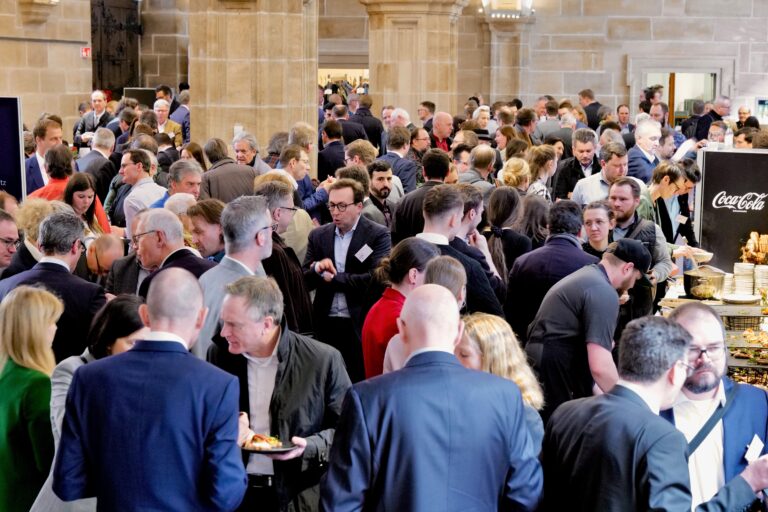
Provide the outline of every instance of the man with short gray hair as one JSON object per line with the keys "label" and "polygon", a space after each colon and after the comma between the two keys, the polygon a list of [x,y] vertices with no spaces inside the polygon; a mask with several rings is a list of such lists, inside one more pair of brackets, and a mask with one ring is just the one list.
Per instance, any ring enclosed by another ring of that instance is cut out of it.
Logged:
{"label": "man with short gray hair", "polygon": [[224,209],[221,216],[221,227],[224,238],[226,255],[222,259],[218,266],[212,268],[200,276],[200,284],[203,290],[205,304],[209,312],[193,352],[199,357],[204,359],[210,346],[219,335],[221,305],[224,298],[226,285],[244,276],[266,276],[262,262],[272,254],[272,233],[274,222],[267,207],[267,201],[264,197],[244,196],[231,201]]}
{"label": "man with short gray hair", "polygon": [[459,183],[466,183],[474,186],[483,194],[483,203],[487,207],[491,194],[495,187],[488,181],[488,177],[494,170],[496,151],[488,145],[481,144],[472,149],[470,156],[470,168],[464,172],[459,174]]}
{"label": "man with short gray hair", "polygon": [[157,133],[166,133],[172,140],[175,147],[179,148],[182,144],[182,132],[181,125],[169,119],[170,103],[164,99],[159,99],[155,101],[153,110],[157,117]]}
{"label": "man with short gray hair", "polygon": [[258,142],[254,135],[244,131],[236,134],[232,141],[232,146],[236,156],[236,161],[238,164],[245,165],[252,167],[256,170],[257,175],[261,175],[272,170],[259,156],[260,150]]}
{"label": "man with short gray hair", "polygon": [[723,118],[730,115],[731,101],[729,96],[719,95],[714,102],[711,110],[701,117],[696,125],[695,138],[700,141],[703,140],[707,140],[710,126],[714,121],[723,121]]}
{"label": "man with short gray hair", "polygon": [[106,199],[112,179],[117,175],[118,169],[111,159],[115,143],[115,137],[113,132],[106,128],[100,128],[96,130],[92,143],[92,150],[85,156],[74,161],[79,172],[85,172],[91,175],[94,179],[95,194],[103,204]]}
{"label": "man with short gray hair", "polygon": [[661,125],[657,121],[651,120],[638,123],[635,132],[636,145],[629,150],[628,155],[628,176],[636,178],[646,184],[650,183],[653,171],[660,161],[656,153],[659,147],[659,143],[661,138]]}
{"label": "man with short gray hair", "polygon": [[139,288],[139,296],[146,298],[149,287],[153,279],[166,268],[182,268],[190,272],[198,278],[208,270],[214,267],[215,263],[203,258],[185,246],[184,241],[184,228],[177,215],[165,209],[151,209],[142,215],[138,223],[137,232],[132,237],[132,243],[136,250],[138,258],[144,268],[158,268],[158,270],[149,275],[141,284]]}
{"label": "man with short gray hair", "polygon": [[562,160],[559,164],[556,173],[553,178],[553,185],[555,199],[570,199],[575,185],[579,180],[600,172],[601,167],[596,154],[597,144],[597,137],[594,131],[588,128],[581,128],[574,131],[572,135],[572,147],[573,157]]}
{"label": "man with short gray hair", "polygon": [[[543,450],[545,476],[544,509],[549,510],[589,511],[604,510],[692,510],[692,500],[688,463],[689,444],[681,433],[659,416],[659,412],[673,405],[683,385],[693,373],[688,355],[692,336],[674,321],[660,317],[645,317],[630,322],[622,334],[620,345],[617,385],[606,394],[567,402],[557,409],[547,425]],[[751,463],[708,502],[694,505],[696,511],[723,510],[747,510],[755,500],[755,495],[768,486],[768,456],[763,456]],[[746,447],[740,446],[739,458]]]}
{"label": "man with short gray hair", "polygon": [[[228,156],[226,143],[218,138],[212,138],[207,141],[204,147],[205,154],[212,166],[204,173],[201,185],[200,198],[204,199],[215,198],[227,203],[238,197],[252,194],[253,184],[258,172],[253,167],[238,163]],[[248,146],[248,142],[243,142],[246,146]]]}
{"label": "man with short gray hair", "polygon": [[94,314],[105,304],[106,300],[103,288],[72,274],[84,249],[84,225],[81,219],[72,212],[60,212],[49,215],[39,226],[38,245],[43,256],[35,266],[0,282],[0,301],[12,290],[21,285],[35,285],[42,286],[58,296],[64,304],[64,311],[57,323],[57,328],[52,346],[57,363],[73,355],[79,356],[85,350],[88,331]]}
{"label": "man with short gray hair", "polygon": [[248,275],[226,285],[220,317],[223,325],[220,335],[227,339],[218,341],[208,350],[208,361],[240,379],[240,444],[252,438],[254,433],[277,436],[285,446],[293,446],[291,450],[280,455],[250,454],[245,461],[249,486],[240,510],[246,511],[259,510],[267,511],[290,510],[319,511],[319,479],[325,471],[343,401],[350,384],[341,354],[334,348],[294,332],[288,328],[283,311],[284,297],[274,279]]}
{"label": "man with short gray hair", "polygon": [[87,147],[91,142],[97,129],[106,127],[114,117],[106,110],[106,96],[102,90],[94,90],[91,95],[91,102],[92,110],[82,116],[75,130],[74,143],[75,147]]}
{"label": "man with short gray hair", "polygon": [[199,164],[194,160],[178,160],[172,164],[169,170],[169,187],[164,196],[149,206],[149,208],[163,208],[170,197],[177,193],[187,193],[193,195],[195,200],[199,199],[203,172]]}

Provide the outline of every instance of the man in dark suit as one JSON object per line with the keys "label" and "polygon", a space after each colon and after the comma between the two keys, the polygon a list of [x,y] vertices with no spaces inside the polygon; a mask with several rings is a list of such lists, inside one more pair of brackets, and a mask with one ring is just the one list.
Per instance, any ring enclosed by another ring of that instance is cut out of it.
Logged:
{"label": "man in dark suit", "polygon": [[355,114],[350,117],[349,121],[363,126],[365,130],[368,139],[377,149],[380,148],[380,142],[384,128],[381,121],[372,114],[370,109],[373,103],[370,95],[365,94],[360,96],[360,105]]}
{"label": "man in dark suit", "polygon": [[179,93],[178,96],[179,107],[172,111],[169,117],[169,119],[182,126],[182,138],[183,144],[188,144],[190,141],[190,110],[188,105],[190,100],[190,94],[188,90],[184,90]]}
{"label": "man in dark suit", "polygon": [[560,280],[585,266],[598,263],[599,259],[584,252],[578,237],[582,226],[582,212],[579,205],[568,199],[556,203],[551,207],[548,216],[548,223],[550,235],[544,246],[517,258],[509,274],[508,289],[513,292],[508,293],[504,308],[507,320],[520,340],[525,343],[528,327],[536,315],[547,292]]}
{"label": "man in dark suit", "polygon": [[[240,509],[244,512],[255,511],[276,512],[280,510],[317,510],[319,499],[318,481],[324,472],[343,400],[350,385],[341,355],[332,347],[296,333],[288,328],[283,312],[284,297],[273,279],[248,275],[227,285],[221,311],[222,335],[227,341],[210,346],[208,361],[237,377],[241,381],[240,394],[241,425],[247,427],[245,438],[256,433],[276,436],[285,443],[290,441],[296,448],[282,455],[244,454],[243,459],[249,479],[249,487]],[[256,357],[263,363],[256,367],[251,363]],[[256,387],[249,383],[258,382]]]}
{"label": "man in dark suit", "polygon": [[111,181],[119,171],[110,158],[114,147],[115,139],[114,134],[109,130],[105,128],[100,128],[96,130],[92,143],[92,150],[85,156],[75,161],[78,171],[90,174],[94,180],[95,192],[103,204],[106,199]]}
{"label": "man in dark suit", "polygon": [[433,125],[433,117],[436,109],[436,105],[430,101],[422,101],[417,109],[417,114],[419,119],[422,123],[422,128],[428,132],[431,132]]}
{"label": "man in dark suit", "polygon": [[647,184],[650,183],[653,171],[660,161],[656,153],[661,137],[661,127],[659,123],[650,119],[639,124],[635,130],[634,134],[636,143],[628,152],[629,165],[627,175],[638,179]]}
{"label": "man in dark suit", "polygon": [[169,105],[169,115],[176,112],[180,105],[179,101],[173,96],[173,93],[170,87],[164,84],[160,84],[155,89],[155,96],[156,100],[165,100]]}
{"label": "man in dark suit", "polygon": [[602,105],[595,100],[594,92],[590,89],[584,89],[578,93],[580,105],[583,107],[587,116],[587,125],[593,130],[597,130],[599,126],[599,120],[598,111]]}
{"label": "man in dark suit", "polygon": [[[750,461],[745,458],[746,449],[753,444],[764,447],[754,455],[766,454],[764,444],[768,438],[768,395],[764,390],[745,384],[737,384],[727,377],[727,353],[723,325],[719,315],[709,306],[699,302],[692,302],[674,310],[670,318],[691,334],[692,340],[688,350],[687,361],[693,368],[693,372],[686,380],[672,408],[661,412],[661,416],[676,425],[690,443],[697,435],[714,411],[724,408],[726,412],[689,456],[688,463],[691,476],[691,487],[694,507],[712,498],[721,487],[744,471]],[[759,506],[750,510],[765,510]]]}
{"label": "man in dark suit", "polygon": [[424,227],[423,204],[425,195],[432,187],[442,184],[449,172],[451,163],[450,158],[444,151],[432,149],[427,151],[422,161],[425,183],[414,191],[404,196],[395,209],[391,226],[393,244],[422,232]]}
{"label": "man in dark suit", "polygon": [[103,288],[71,274],[80,259],[83,246],[84,230],[82,220],[70,213],[53,213],[41,222],[39,229],[38,244],[44,256],[33,268],[3,280],[0,284],[0,300],[16,287],[22,285],[40,285],[59,296],[64,304],[64,311],[57,324],[57,329],[52,346],[57,363],[72,355],[79,355],[84,351],[88,332],[93,316],[106,302]]}
{"label": "man in dark suit", "polygon": [[345,166],[344,142],[342,140],[342,128],[339,122],[334,120],[329,120],[324,123],[321,132],[323,149],[318,152],[318,166],[317,179],[322,182],[329,176],[334,176],[336,170]]}
{"label": "man in dark suit", "polygon": [[331,451],[329,469],[320,487],[323,510],[339,512],[363,510],[423,511],[432,510],[537,510],[542,486],[541,468],[525,422],[520,390],[511,381],[486,373],[465,369],[453,354],[454,347],[460,340],[463,328],[455,298],[446,289],[436,285],[423,285],[407,296],[398,323],[401,338],[410,355],[403,369],[354,385],[347,396]]}
{"label": "man in dark suit", "polygon": [[409,130],[401,126],[394,126],[388,131],[387,153],[378,159],[388,162],[391,166],[394,175],[398,177],[402,183],[405,194],[416,190],[418,167],[412,159],[405,158],[410,148],[410,143],[411,135]]}
{"label": "man in dark suit", "polygon": [[53,473],[53,490],[64,501],[94,496],[103,510],[206,510],[233,511],[240,503],[246,490],[246,477],[237,443],[239,386],[237,378],[196,358],[189,353],[205,316],[200,288],[195,277],[182,269],[171,269],[157,278],[148,295],[147,304],[140,307],[140,317],[153,331],[128,352],[87,364],[76,371],[69,390],[61,438]]}
{"label": "man in dark suit", "polygon": [[105,285],[105,291],[113,295],[128,294],[138,294],[140,283],[150,273],[142,268],[135,251],[134,251],[125,256],[114,261],[108,273]]}
{"label": "man in dark suit", "polygon": [[138,223],[137,232],[132,234],[132,244],[136,248],[137,256],[143,267],[159,269],[147,276],[139,288],[139,295],[145,298],[152,280],[166,269],[174,267],[180,267],[190,272],[197,278],[216,265],[214,262],[200,257],[184,246],[184,240],[183,225],[176,215],[169,211],[162,208],[155,208],[143,213]]}
{"label": "man in dark suit", "polygon": [[48,177],[45,171],[44,157],[46,152],[51,148],[62,143],[62,126],[58,119],[44,118],[38,121],[33,130],[33,134],[35,142],[35,151],[33,155],[25,161],[26,187],[26,193],[29,194],[42,187],[47,184]]}
{"label": "man in dark suit", "polygon": [[572,152],[574,156],[561,161],[553,178],[553,191],[556,199],[570,199],[571,195],[576,184],[579,180],[600,172],[601,168],[596,152],[597,140],[594,132],[590,129],[582,128],[574,131],[572,135]]}
{"label": "man in dark suit", "polygon": [[[629,323],[622,336],[619,364],[620,381],[608,394],[566,402],[558,408],[547,425],[543,449],[543,463],[545,470],[545,510],[591,511],[608,510],[691,510],[692,501],[688,465],[688,447],[684,436],[658,415],[659,411],[672,405],[692,367],[686,358],[690,336],[685,330],[670,320],[660,317],[645,317]],[[755,494],[768,485],[768,457],[763,456],[731,481],[709,502],[697,507],[696,511],[719,510],[745,510],[755,499]]]}
{"label": "man in dark suit", "polygon": [[368,140],[368,136],[366,130],[363,125],[354,122],[350,122],[350,118],[348,108],[344,105],[335,105],[333,108],[331,113],[332,119],[338,121],[342,128],[343,139],[344,145],[347,145],[358,139]]}
{"label": "man in dark suit", "polygon": [[362,186],[353,180],[341,179],[330,185],[328,206],[334,222],[314,229],[310,234],[307,251],[303,265],[305,281],[309,290],[317,289],[313,305],[315,333],[318,339],[338,349],[343,355],[351,381],[356,382],[364,378],[361,343],[362,327],[366,313],[363,306],[371,274],[381,259],[389,254],[391,247],[389,231],[384,227],[362,216],[364,193]]}
{"label": "man in dark suit", "polygon": [[95,132],[99,128],[106,128],[107,124],[115,117],[106,110],[106,96],[101,90],[95,90],[91,95],[91,102],[92,110],[84,115],[81,119],[75,131],[75,136],[74,145],[79,148],[89,146]]}
{"label": "man in dark suit", "polygon": [[451,246],[450,241],[454,239],[461,229],[461,222],[464,215],[464,200],[461,193],[457,187],[450,185],[439,185],[430,188],[424,198],[423,207],[424,227],[423,232],[416,235],[420,239],[435,244],[443,256],[451,256],[460,262],[464,268],[467,276],[466,291],[466,307],[468,313],[481,312],[500,316],[504,316],[500,301],[497,297],[481,264],[476,260]]}

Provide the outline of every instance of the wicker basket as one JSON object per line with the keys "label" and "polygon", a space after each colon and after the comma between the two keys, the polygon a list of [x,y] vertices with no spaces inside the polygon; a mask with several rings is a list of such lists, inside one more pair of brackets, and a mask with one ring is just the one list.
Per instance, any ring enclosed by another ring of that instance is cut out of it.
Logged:
{"label": "wicker basket", "polygon": [[740,331],[748,329],[759,330],[762,321],[762,317],[748,316],[723,316],[724,325],[726,330],[735,330]]}

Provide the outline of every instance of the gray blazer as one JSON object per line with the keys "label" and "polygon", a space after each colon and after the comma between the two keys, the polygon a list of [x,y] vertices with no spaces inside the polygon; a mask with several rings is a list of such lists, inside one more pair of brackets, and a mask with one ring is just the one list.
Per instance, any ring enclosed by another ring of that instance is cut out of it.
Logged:
{"label": "gray blazer", "polygon": [[[55,446],[57,450],[61,435],[61,429],[65,411],[66,398],[75,370],[87,363],[83,361],[92,362],[96,359],[91,355],[87,348],[81,356],[72,356],[60,362],[55,368],[51,378],[51,400],[50,405],[51,423]],[[53,464],[51,470],[29,512],[96,512],[96,498],[91,498],[67,502],[62,501],[52,490],[52,478]]]}
{"label": "gray blazer", "polygon": [[219,332],[219,319],[222,305],[226,292],[225,287],[240,278],[255,275],[262,277],[267,277],[261,266],[253,275],[241,264],[225,256],[218,265],[207,271],[198,279],[204,295],[204,306],[208,308],[208,313],[204,324],[198,336],[197,342],[193,345],[191,352],[200,359],[206,360],[207,352],[214,338]]}

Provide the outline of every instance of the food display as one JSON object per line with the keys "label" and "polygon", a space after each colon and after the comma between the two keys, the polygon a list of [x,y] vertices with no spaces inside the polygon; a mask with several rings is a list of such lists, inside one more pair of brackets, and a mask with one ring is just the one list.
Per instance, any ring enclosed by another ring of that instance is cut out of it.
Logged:
{"label": "food display", "polygon": [[762,389],[768,391],[768,373],[765,368],[731,368],[729,371],[729,376],[736,382],[753,385]]}
{"label": "food display", "polygon": [[242,447],[248,450],[261,451],[268,451],[277,448],[282,448],[283,444],[277,437],[260,434],[253,434],[250,439],[248,439]]}
{"label": "food display", "polygon": [[755,231],[750,233],[750,238],[741,249],[742,257],[741,255],[742,262],[756,264],[760,265],[768,263],[768,234],[761,234]]}

